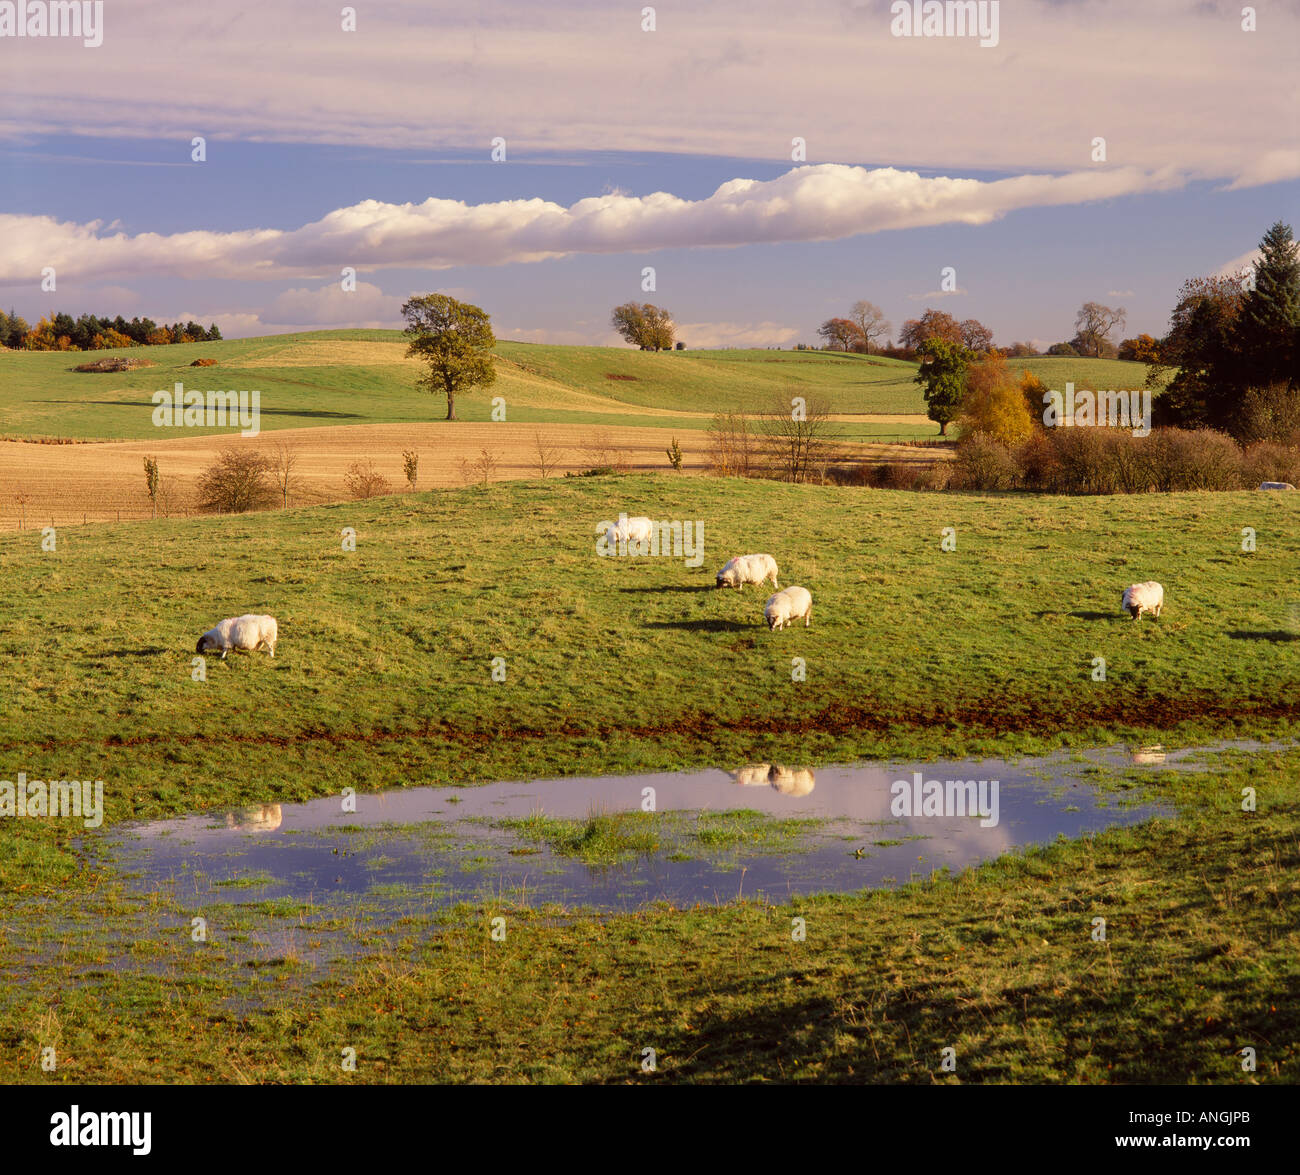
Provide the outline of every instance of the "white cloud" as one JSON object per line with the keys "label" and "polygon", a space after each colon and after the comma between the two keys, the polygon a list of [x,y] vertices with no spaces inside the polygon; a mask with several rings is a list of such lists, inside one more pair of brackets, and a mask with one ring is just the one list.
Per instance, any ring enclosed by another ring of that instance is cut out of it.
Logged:
{"label": "white cloud", "polygon": [[1034,174],[993,181],[920,175],[915,172],[825,164],[797,167],[772,180],[732,179],[701,200],[687,200],[662,191],[639,197],[612,193],[582,199],[568,207],[534,197],[476,204],[432,197],[419,204],[393,204],[371,199],[330,212],[317,221],[289,231],[255,228],[226,232],[198,230],[168,234],[101,233],[102,221],[64,222],[48,216],[0,214],[0,284],[27,284],[48,264],[75,280],[149,273],[200,279],[272,280],[334,277],[344,264],[369,272],[395,267],[432,269],[538,261],[576,254],[606,254],[686,247],[725,247],[764,243],[835,240],[866,233],[954,223],[980,226],[1016,209],[1070,205],[1180,187],[1184,178],[1169,169],[1149,173],[1136,168],[1079,171],[1058,176]]}
{"label": "white cloud", "polygon": [[909,294],[906,296],[908,300],[914,301],[938,299],[947,297],[965,295],[969,292],[967,289],[959,287],[952,290],[934,290],[918,294]]}
{"label": "white cloud", "polygon": [[345,291],[339,281],[314,289],[290,289],[280,294],[259,313],[267,321],[303,326],[317,326],[369,328],[396,328],[402,326],[401,307],[406,298],[385,294],[378,286],[358,280],[354,291]]}

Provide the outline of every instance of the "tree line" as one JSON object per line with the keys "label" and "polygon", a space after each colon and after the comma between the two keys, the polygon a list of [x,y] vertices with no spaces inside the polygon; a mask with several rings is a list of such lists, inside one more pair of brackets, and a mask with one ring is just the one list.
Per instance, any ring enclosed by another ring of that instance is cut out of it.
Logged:
{"label": "tree line", "polygon": [[121,314],[112,319],[85,314],[75,319],[65,312],[42,317],[34,328],[11,309],[7,314],[0,309],[0,345],[16,350],[51,351],[82,351],[189,342],[219,341],[223,337],[215,322],[207,328],[192,320],[186,323],[160,324],[149,318],[135,317],[128,322]]}

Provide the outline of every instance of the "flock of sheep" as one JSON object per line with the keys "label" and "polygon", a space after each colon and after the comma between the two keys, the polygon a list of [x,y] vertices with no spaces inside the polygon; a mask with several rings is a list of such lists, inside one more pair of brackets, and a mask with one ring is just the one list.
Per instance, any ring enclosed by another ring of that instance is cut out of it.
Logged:
{"label": "flock of sheep", "polygon": [[[800,619],[810,628],[812,594],[801,585],[779,589],[777,563],[770,554],[761,553],[732,557],[716,575],[715,587],[740,589],[747,584],[761,585],[770,579],[777,591],[766,600],[764,615],[770,630],[779,630]],[[232,649],[253,652],[265,645],[273,659],[278,638],[278,622],[269,615],[248,614],[224,620],[201,636],[196,646],[197,654],[220,650],[223,660]],[[1154,580],[1131,585],[1123,592],[1121,608],[1137,620],[1146,611],[1159,618],[1164,602],[1164,588]],[[628,518],[625,525],[610,526],[606,537],[612,546],[622,539],[632,542],[648,541],[653,522],[645,517]]]}
{"label": "flock of sheep", "polygon": [[[762,585],[769,577],[776,591],[765,603],[764,614],[770,630],[782,629],[794,621],[802,619],[806,628],[810,626],[812,600],[811,593],[800,585],[779,589],[777,564],[770,554],[753,554],[732,557],[717,574],[715,587],[741,588],[746,584]],[[650,540],[654,527],[652,520],[644,516],[628,517],[620,515],[620,522],[609,526],[606,532],[606,541],[611,548],[621,542],[641,544]]]}

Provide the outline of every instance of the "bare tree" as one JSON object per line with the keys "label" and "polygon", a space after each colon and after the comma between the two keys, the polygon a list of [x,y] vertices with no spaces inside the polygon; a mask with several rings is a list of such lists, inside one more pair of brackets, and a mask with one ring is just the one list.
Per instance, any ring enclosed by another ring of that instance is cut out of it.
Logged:
{"label": "bare tree", "polygon": [[477,482],[486,487],[498,467],[497,459],[484,447],[479,457],[472,460],[463,457],[459,462],[461,474],[467,484]]}
{"label": "bare tree", "polygon": [[373,460],[368,458],[364,461],[358,461],[350,465],[344,477],[344,484],[354,499],[365,499],[391,493],[391,483],[375,467]]}
{"label": "bare tree", "polygon": [[26,506],[31,500],[31,495],[24,491],[20,491],[14,495],[14,499],[20,508],[20,529],[25,529],[25,510]]}
{"label": "bare tree", "polygon": [[756,438],[752,425],[745,415],[737,413],[715,414],[708,431],[705,457],[707,465],[716,476],[751,476],[756,446]]}
{"label": "bare tree", "polygon": [[297,477],[293,474],[298,461],[298,453],[284,442],[279,442],[274,447],[268,461],[268,469],[281,496],[283,508],[288,508],[290,490],[296,487]]}
{"label": "bare tree", "polygon": [[1083,349],[1096,357],[1100,357],[1105,344],[1109,342],[1109,336],[1116,329],[1122,330],[1126,321],[1126,311],[1122,308],[1113,309],[1094,302],[1090,301],[1084,303],[1078,312],[1075,322],[1077,345],[1081,344]]}
{"label": "bare tree", "polygon": [[200,476],[198,487],[200,509],[220,513],[238,513],[267,507],[274,499],[274,489],[267,483],[268,465],[266,458],[261,454],[246,448],[229,447],[221,451],[217,458]]}
{"label": "bare tree", "polygon": [[809,401],[804,397],[787,393],[780,396],[760,420],[760,427],[769,467],[784,480],[799,482],[819,480],[823,477],[826,465],[833,457],[829,428],[830,406],[824,399]]}
{"label": "bare tree", "polygon": [[545,441],[539,431],[535,433],[535,453],[533,463],[541,478],[545,479],[558,467],[563,450]]}
{"label": "bare tree", "polygon": [[870,355],[872,344],[879,339],[888,339],[892,332],[891,323],[885,319],[881,309],[870,301],[860,300],[855,302],[850,312],[849,318],[858,328],[862,336],[866,352]]}
{"label": "bare tree", "polygon": [[624,449],[616,445],[610,432],[605,428],[595,432],[585,450],[588,463],[597,468],[608,468],[618,472],[625,472],[629,464],[628,455]]}

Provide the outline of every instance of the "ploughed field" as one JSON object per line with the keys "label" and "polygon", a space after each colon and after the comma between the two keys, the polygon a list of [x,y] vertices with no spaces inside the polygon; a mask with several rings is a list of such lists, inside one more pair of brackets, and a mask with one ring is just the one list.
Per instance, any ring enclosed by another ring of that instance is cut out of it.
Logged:
{"label": "ploughed field", "polygon": [[[677,438],[689,471],[703,469],[708,426],[716,411],[764,412],[796,395],[828,404],[833,418],[828,430],[850,460],[922,462],[946,459],[944,450],[899,446],[896,442],[936,437],[910,363],[873,356],[758,350],[645,353],[625,348],[545,346],[502,341],[497,348],[497,380],[490,390],[458,398],[459,425],[444,423],[445,402],[417,388],[421,365],[404,357],[405,343],[398,331],[338,331],[95,353],[0,352],[0,529],[148,517],[152,513],[142,473],[143,456],[154,455],[169,491],[166,513],[193,512],[197,477],[224,445],[291,446],[299,456],[293,505],[346,498],[345,475],[353,461],[370,459],[395,488],[403,486],[402,452],[413,447],[421,456],[420,483],[424,488],[465,484],[459,465],[488,451],[495,463],[494,480],[537,476],[537,440],[558,451],[558,471],[578,471],[614,458],[631,469],[664,470],[668,445]],[[179,383],[188,391],[259,392],[260,436],[244,440],[234,427],[155,427],[153,394]],[[1142,386],[1142,365],[1108,361],[1044,358],[1011,362],[1035,370],[1050,387],[1133,388]],[[125,373],[77,373],[71,368],[94,357],[119,354],[151,361],[155,365]],[[505,421],[492,420],[494,397],[504,400]],[[191,367],[196,358],[216,358],[216,366]],[[39,443],[53,440],[111,442],[73,445]]]}

